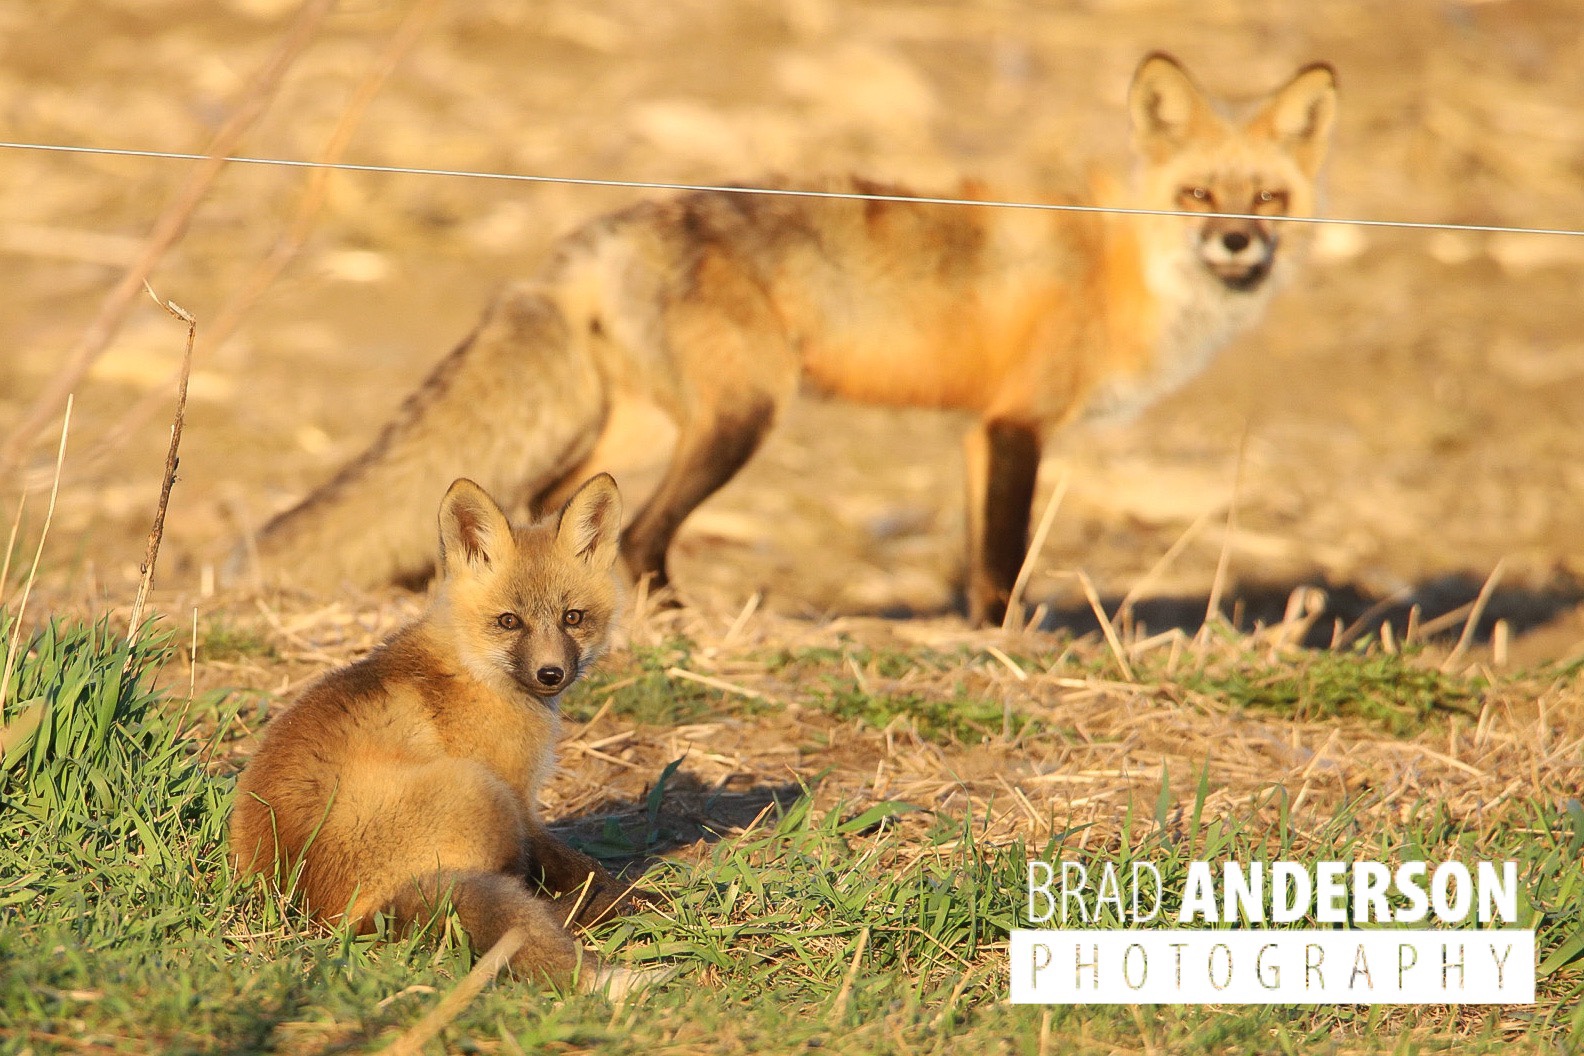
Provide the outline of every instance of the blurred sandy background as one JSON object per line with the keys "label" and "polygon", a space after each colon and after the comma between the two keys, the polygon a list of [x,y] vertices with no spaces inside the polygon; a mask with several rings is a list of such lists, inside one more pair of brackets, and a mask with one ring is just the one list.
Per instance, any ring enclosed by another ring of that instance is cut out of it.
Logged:
{"label": "blurred sandy background", "polygon": [[[1326,209],[1332,216],[1584,228],[1584,21],[1574,0],[1404,3],[1102,0],[1073,4],[671,0],[448,0],[361,121],[347,161],[637,180],[717,182],[766,174],[862,173],[938,192],[968,174],[1017,190],[1064,166],[1126,162],[1126,80],[1145,50],[1173,50],[1213,90],[1263,92],[1315,58],[1337,66],[1342,104]],[[1252,600],[1318,582],[1359,610],[1378,597],[1460,604],[1505,557],[1503,606],[1533,656],[1563,654],[1584,637],[1575,609],[1584,553],[1584,238],[1330,228],[1263,326],[1228,350],[1207,375],[1124,430],[1066,435],[1049,449],[1046,484],[1066,465],[1072,480],[1031,594],[1061,607],[1080,597],[1065,569],[1084,567],[1112,597],[1128,590],[1197,519],[1203,524],[1153,589],[1201,608],[1223,546],[1240,444],[1244,453],[1230,571]],[[303,250],[222,347],[200,349],[159,587],[189,595],[245,519],[257,522],[310,489],[361,447],[426,370],[464,335],[501,282],[531,273],[550,241],[588,217],[635,200],[636,191],[339,172]],[[688,522],[672,565],[685,588],[737,604],[758,590],[785,612],[941,612],[951,605],[961,543],[960,421],[805,402],[747,471]],[[200,152],[297,10],[289,0],[0,0],[0,139]],[[0,169],[0,432],[20,420],[184,176],[188,163],[3,150]],[[184,330],[144,300],[81,390],[47,569],[56,595],[121,602],[129,595],[157,491],[170,399],[123,440],[89,457],[132,405],[171,389]],[[202,329],[291,222],[308,176],[301,170],[236,165],[222,175],[153,279],[156,290],[194,312]],[[239,150],[259,157],[314,158],[411,4],[347,0],[323,25]],[[9,526],[18,486],[8,480],[0,508]],[[33,494],[26,524],[36,531],[44,495]],[[33,464],[53,457],[47,429]]]}

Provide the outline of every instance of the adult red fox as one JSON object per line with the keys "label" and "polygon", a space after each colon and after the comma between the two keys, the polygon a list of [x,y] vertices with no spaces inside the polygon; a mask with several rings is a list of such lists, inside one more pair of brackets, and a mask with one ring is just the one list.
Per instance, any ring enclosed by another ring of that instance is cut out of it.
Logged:
{"label": "adult red fox", "polygon": [[[610,409],[629,400],[656,406],[676,422],[678,441],[657,490],[627,528],[620,548],[630,574],[667,582],[666,555],[674,533],[692,510],[744,466],[801,382],[825,394],[871,403],[964,409],[979,419],[968,435],[968,615],[977,622],[999,620],[1025,551],[1041,442],[1053,429],[1078,420],[1129,415],[1193,377],[1231,336],[1258,318],[1286,261],[1278,217],[1310,215],[1335,113],[1335,79],[1328,65],[1309,65],[1258,104],[1235,111],[1213,103],[1175,60],[1157,52],[1139,65],[1128,97],[1139,170],[1125,206],[1246,216],[1148,216],[704,192],[638,205],[595,220],[560,241],[536,279],[508,290],[488,309],[476,331],[440,363],[366,452],[308,498],[266,525],[257,544],[266,569],[327,587],[344,578],[366,582],[412,577],[429,565],[429,545],[411,511],[464,469],[497,493],[549,505],[599,465],[596,445],[619,427]],[[817,189],[875,194],[904,192],[857,179],[825,183]],[[1096,198],[1058,192],[1052,204]]]}
{"label": "adult red fox", "polygon": [[607,647],[618,601],[612,571],[618,548],[620,500],[613,478],[602,474],[582,485],[559,516],[516,530],[490,496],[470,480],[455,481],[440,510],[440,586],[427,612],[360,661],[326,675],[266,727],[262,744],[240,777],[229,842],[238,870],[295,880],[295,893],[315,917],[368,929],[379,911],[405,924],[427,920],[448,900],[480,952],[516,928],[524,940],[510,962],[517,974],[561,985],[606,978],[564,925],[572,908],[583,925],[614,911],[626,890],[602,866],[551,836],[539,814],[538,793],[552,771],[559,730],[557,700]]}

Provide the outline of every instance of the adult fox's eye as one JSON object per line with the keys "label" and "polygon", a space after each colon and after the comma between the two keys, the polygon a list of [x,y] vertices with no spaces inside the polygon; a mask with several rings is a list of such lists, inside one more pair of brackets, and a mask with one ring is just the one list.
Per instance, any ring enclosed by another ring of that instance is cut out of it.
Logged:
{"label": "adult fox's eye", "polygon": [[521,620],[515,613],[507,612],[499,615],[496,620],[497,625],[505,630],[512,631],[519,629],[521,626]]}
{"label": "adult fox's eye", "polygon": [[585,615],[583,610],[569,609],[563,613],[562,620],[563,624],[570,627],[578,626],[583,620]]}

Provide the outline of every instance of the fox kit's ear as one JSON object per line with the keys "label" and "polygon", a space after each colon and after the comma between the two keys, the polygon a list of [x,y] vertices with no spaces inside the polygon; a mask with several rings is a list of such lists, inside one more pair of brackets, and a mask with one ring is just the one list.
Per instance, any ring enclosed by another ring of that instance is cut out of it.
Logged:
{"label": "fox kit's ear", "polygon": [[1176,59],[1162,52],[1156,52],[1146,56],[1135,73],[1129,93],[1129,106],[1137,149],[1151,161],[1162,161],[1178,150],[1204,122],[1216,120],[1204,93]]}
{"label": "fox kit's ear", "polygon": [[1276,92],[1250,123],[1250,128],[1262,130],[1276,140],[1289,152],[1308,175],[1313,176],[1323,162],[1336,112],[1336,81],[1333,69],[1325,62],[1305,66],[1283,87]]}
{"label": "fox kit's ear", "polygon": [[447,574],[466,569],[477,570],[501,563],[514,544],[509,521],[501,509],[483,489],[471,480],[464,478],[455,481],[447,491],[439,512],[440,542],[440,565]]}
{"label": "fox kit's ear", "polygon": [[622,515],[621,500],[615,481],[608,473],[601,473],[590,479],[569,499],[560,516],[557,537],[562,546],[600,571],[606,571],[613,566],[618,550]]}

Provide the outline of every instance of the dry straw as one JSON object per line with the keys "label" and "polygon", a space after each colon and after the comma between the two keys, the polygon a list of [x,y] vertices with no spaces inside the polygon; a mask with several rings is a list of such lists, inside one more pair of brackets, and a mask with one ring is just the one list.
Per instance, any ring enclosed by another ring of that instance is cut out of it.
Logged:
{"label": "dry straw", "polygon": [[[163,534],[170,496],[177,477],[180,443],[183,431],[196,332],[196,321],[192,315],[170,300],[163,301],[145,284],[151,297],[173,316],[187,324],[186,345],[179,374],[177,400],[171,430],[170,440],[162,478],[160,493],[141,568],[139,584],[129,619],[129,641],[135,643],[140,634],[144,609],[151,586]],[[131,665],[135,654],[129,652],[127,664]]]}
{"label": "dry straw", "polygon": [[[387,44],[358,83],[309,174],[293,218],[269,250],[235,288],[207,327],[202,348],[209,353],[223,345],[306,244],[327,198],[330,176],[350,145],[374,99],[429,26],[440,5],[440,0],[421,0],[409,10]],[[117,450],[122,442],[161,405],[164,386],[158,386],[129,409],[99,440],[89,458],[96,462]],[[174,373],[169,383],[177,382]]]}
{"label": "dry straw", "polygon": [[[24,639],[22,625],[54,514],[69,436],[73,397],[68,393],[62,420],[60,437],[46,514],[14,619],[3,672],[0,676],[0,717],[3,717],[6,698],[20,647]],[[16,523],[13,527],[10,539],[14,542],[22,511],[20,499]],[[4,573],[9,574],[10,556],[12,542],[8,542]],[[6,578],[0,574],[0,592],[4,591]]]}
{"label": "dry straw", "polygon": [[233,112],[213,137],[205,154],[191,156],[200,163],[189,174],[184,184],[157,219],[140,254],[101,304],[100,310],[68,355],[65,363],[34,402],[20,424],[0,443],[0,471],[20,463],[38,432],[87,375],[88,370],[113,340],[134,300],[166,253],[180,240],[189,220],[245,133],[266,110],[285,74],[312,38],[322,20],[335,5],[335,0],[307,0],[275,51],[249,82]]}

